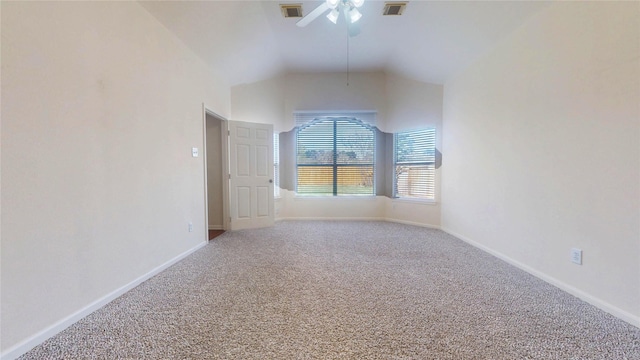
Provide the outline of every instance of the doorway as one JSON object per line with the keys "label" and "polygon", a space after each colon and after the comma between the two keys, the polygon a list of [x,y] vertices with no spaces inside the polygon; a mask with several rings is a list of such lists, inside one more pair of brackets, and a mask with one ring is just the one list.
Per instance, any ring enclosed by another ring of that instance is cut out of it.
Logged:
{"label": "doorway", "polygon": [[226,143],[222,140],[225,126],[223,119],[207,111],[205,114],[205,148],[206,170],[206,203],[207,209],[208,239],[212,238],[211,234],[219,234],[225,230],[224,214],[225,204],[224,179],[225,167],[223,155],[227,152],[223,150]]}

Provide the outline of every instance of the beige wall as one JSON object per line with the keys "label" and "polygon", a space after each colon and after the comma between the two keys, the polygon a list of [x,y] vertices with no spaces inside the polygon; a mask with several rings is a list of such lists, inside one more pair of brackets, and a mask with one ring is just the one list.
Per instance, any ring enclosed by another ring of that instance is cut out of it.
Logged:
{"label": "beige wall", "polygon": [[[236,86],[231,88],[231,99],[232,119],[263,123],[272,123],[277,131],[289,131],[295,126],[293,111],[328,110],[373,110],[377,111],[377,127],[383,131],[394,132],[424,127],[435,127],[439,135],[442,129],[442,103],[443,89],[441,85],[428,84],[380,72],[350,74],[348,86],[346,73],[290,74],[255,83]],[[299,197],[290,192],[283,192],[283,196],[276,204],[276,218],[351,218],[384,219],[433,226],[440,226],[440,170],[436,170],[436,204],[428,204],[395,200],[384,197],[372,199],[352,198],[344,199],[326,198],[322,199]],[[294,145],[281,143],[282,170],[294,170],[287,167],[286,150]],[[436,146],[442,144],[440,135]],[[376,171],[384,171],[379,167]]]}
{"label": "beige wall", "polygon": [[[442,100],[443,94],[443,86],[421,82],[390,74],[385,76],[385,100],[386,108],[385,121],[379,126],[381,130],[390,133],[418,128],[427,126],[435,128],[438,135],[441,134],[443,104]],[[437,136],[438,144],[440,148],[440,143],[441,136]]]}
{"label": "beige wall", "polygon": [[[494,253],[640,327],[640,83],[640,3],[571,2],[554,4],[533,17],[489,54],[444,86],[444,155],[442,223],[443,228]],[[583,249],[583,266],[568,261],[571,247]]]}
{"label": "beige wall", "polygon": [[243,121],[247,122],[273,124],[275,132],[291,130],[285,122],[286,116],[284,110],[284,77],[277,77],[272,79],[251,84],[243,85],[238,85],[231,88],[231,120]]}
{"label": "beige wall", "polygon": [[[191,147],[203,148],[203,105],[224,116],[229,116],[229,89],[189,50],[135,2],[2,2],[2,135],[2,157],[1,332],[2,354],[13,357],[59,330],[100,302],[164,264],[204,244],[204,157],[191,158]],[[188,233],[188,221],[193,223],[195,231]]]}
{"label": "beige wall", "polygon": [[[378,122],[384,122],[386,112],[385,89],[385,75],[379,72],[374,73],[352,73],[349,77],[348,86],[346,73],[298,74],[289,74],[284,77],[285,88],[284,93],[284,109],[286,118],[287,130],[291,129],[295,126],[293,111],[320,110],[374,110],[378,111],[377,118]],[[232,88],[232,99],[234,93]]]}

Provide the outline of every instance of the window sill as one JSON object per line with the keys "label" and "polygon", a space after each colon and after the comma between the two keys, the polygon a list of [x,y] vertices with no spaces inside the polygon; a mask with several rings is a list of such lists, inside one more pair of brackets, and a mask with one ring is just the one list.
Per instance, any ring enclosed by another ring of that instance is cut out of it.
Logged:
{"label": "window sill", "polygon": [[393,203],[394,202],[405,203],[409,203],[427,205],[436,205],[439,203],[435,200],[431,199],[410,198],[392,198]]}
{"label": "window sill", "polygon": [[355,200],[353,199],[362,200],[367,200],[369,201],[377,199],[375,195],[340,195],[336,196],[330,195],[302,195],[296,194],[293,199],[300,200],[326,200],[331,199],[331,200],[335,199]]}

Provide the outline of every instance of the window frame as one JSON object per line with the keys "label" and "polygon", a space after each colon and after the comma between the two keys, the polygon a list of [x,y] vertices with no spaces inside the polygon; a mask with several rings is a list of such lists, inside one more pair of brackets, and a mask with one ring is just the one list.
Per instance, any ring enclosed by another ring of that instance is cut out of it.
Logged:
{"label": "window frame", "polygon": [[[296,196],[309,197],[329,198],[338,197],[357,197],[359,198],[376,196],[376,150],[377,144],[376,131],[375,127],[356,118],[351,116],[326,116],[322,117],[318,117],[311,121],[298,127],[295,134],[295,155],[296,159],[295,164],[295,176]],[[305,164],[299,162],[299,149],[300,132],[309,127],[327,121],[333,121],[332,161],[328,164],[315,164],[309,163]],[[338,163],[339,154],[338,147],[338,124],[346,121],[348,124],[361,126],[371,132],[371,149],[372,157],[370,163]],[[332,180],[332,192],[321,193],[303,192],[299,192],[299,167],[331,167],[333,179]],[[338,176],[339,168],[368,167],[372,168],[371,183],[371,193],[343,193],[338,191],[340,186]]]}
{"label": "window frame", "polygon": [[[437,150],[436,146],[437,134],[435,127],[425,127],[416,129],[394,133],[393,136],[393,165],[392,169],[393,183],[393,199],[396,200],[413,202],[436,203],[436,156]],[[428,188],[424,190],[426,196],[415,196],[399,195],[398,180],[399,177],[398,166],[433,166],[426,169],[432,173],[430,175],[432,180],[425,179]],[[425,150],[434,153],[431,155],[424,155],[432,159],[426,159],[410,161],[405,160],[400,162],[398,160],[399,151],[398,146],[398,135],[418,134],[424,132],[425,141],[432,142],[432,147],[426,147]],[[432,141],[428,140],[432,136]],[[434,194],[429,197],[429,193]]]}

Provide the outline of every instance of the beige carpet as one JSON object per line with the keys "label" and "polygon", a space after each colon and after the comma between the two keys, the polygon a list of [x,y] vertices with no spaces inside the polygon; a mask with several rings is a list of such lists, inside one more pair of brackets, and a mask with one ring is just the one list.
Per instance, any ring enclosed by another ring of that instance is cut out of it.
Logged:
{"label": "beige carpet", "polygon": [[273,228],[225,233],[191,256],[141,285],[26,354],[23,359],[435,359],[640,359],[640,330],[440,231],[384,222],[279,222]]}

